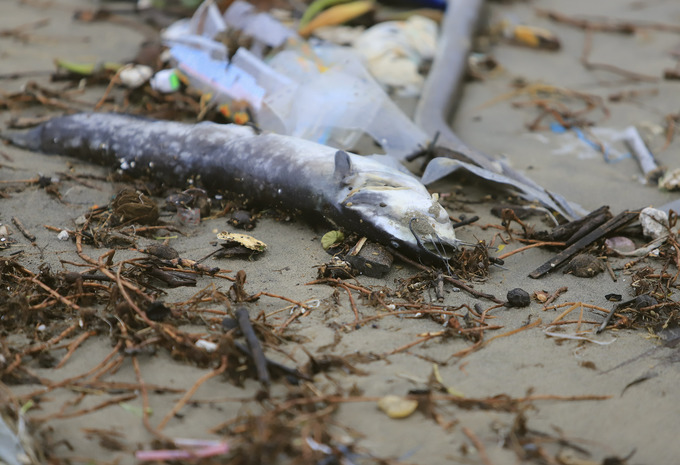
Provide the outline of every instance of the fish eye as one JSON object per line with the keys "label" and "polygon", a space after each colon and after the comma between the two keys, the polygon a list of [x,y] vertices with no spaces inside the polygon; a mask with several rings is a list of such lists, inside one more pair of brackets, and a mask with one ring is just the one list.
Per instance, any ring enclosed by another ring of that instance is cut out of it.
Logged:
{"label": "fish eye", "polygon": [[399,243],[397,241],[393,240],[392,240],[390,244],[391,244],[392,247],[396,249],[399,248]]}

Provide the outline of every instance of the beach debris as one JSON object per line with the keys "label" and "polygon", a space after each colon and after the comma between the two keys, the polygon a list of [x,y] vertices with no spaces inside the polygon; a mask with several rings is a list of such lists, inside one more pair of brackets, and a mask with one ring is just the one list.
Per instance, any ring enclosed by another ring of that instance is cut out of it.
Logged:
{"label": "beach debris", "polygon": [[511,290],[507,294],[507,301],[506,305],[509,307],[521,308],[529,306],[531,299],[530,294],[526,291],[520,288],[516,288]]}
{"label": "beach debris", "polygon": [[181,87],[181,82],[175,69],[163,69],[154,74],[150,79],[150,84],[153,90],[163,93],[170,93],[177,92]]}
{"label": "beach debris", "polygon": [[[36,241],[36,236],[29,231],[23,224],[19,218],[15,216],[14,215],[11,219],[12,222],[26,239],[33,243]],[[0,231],[0,236],[2,233],[2,231]]]}
{"label": "beach debris", "polygon": [[680,168],[676,168],[678,169],[669,170],[659,178],[658,182],[659,188],[664,189],[670,191],[676,191],[680,190]]}
{"label": "beach debris", "polygon": [[548,240],[553,241],[564,241],[569,246],[613,217],[608,206],[602,206],[583,217],[555,227],[548,233]]}
{"label": "beach debris", "polygon": [[131,65],[133,64],[122,67],[118,72],[118,76],[122,85],[132,89],[138,88],[147,82],[153,75],[153,70],[151,67],[143,65]]}
{"label": "beach debris", "polygon": [[639,310],[658,305],[658,300],[648,294],[641,294],[632,299],[617,304],[612,311],[607,314],[601,325],[597,328],[596,333],[600,333],[604,331],[611,321],[612,318],[617,311],[621,311],[627,309]]}
{"label": "beach debris", "polygon": [[600,259],[589,254],[579,254],[571,260],[565,268],[563,273],[568,274],[572,274],[575,276],[585,278],[591,278],[604,271],[605,267]]}
{"label": "beach debris", "polygon": [[231,214],[228,220],[229,224],[236,228],[247,230],[251,230],[254,229],[257,223],[257,215],[252,214],[250,211],[242,210],[234,210]]}
{"label": "beach debris", "polygon": [[632,252],[636,250],[636,246],[632,239],[622,236],[616,236],[605,239],[605,243],[606,253],[609,255],[613,254],[617,254],[624,255]]}
{"label": "beach debris", "polygon": [[211,207],[211,201],[205,190],[197,188],[192,188],[179,193],[173,194],[165,198],[166,203],[165,208],[171,211],[176,211],[178,220],[181,225],[192,227],[198,226],[202,218],[210,216]]}
{"label": "beach debris", "polygon": [[242,333],[245,338],[257,373],[257,377],[260,382],[265,388],[269,387],[271,380],[267,365],[267,361],[264,355],[262,348],[251,323],[248,309],[240,305],[235,311],[235,315]]}
{"label": "beach debris", "polygon": [[485,53],[471,53],[468,57],[466,77],[471,80],[477,80],[482,81],[504,69],[492,55]]}
{"label": "beach debris", "polygon": [[558,195],[549,192],[525,178],[525,182],[521,182],[496,171],[485,169],[477,165],[446,157],[436,157],[428,164],[421,178],[422,184],[429,185],[451,174],[461,170],[497,185],[499,187],[514,191],[522,198],[528,201],[536,201],[567,218],[573,218],[583,216],[581,207],[567,202]]}
{"label": "beach debris", "polygon": [[352,48],[363,58],[370,73],[384,88],[395,91],[397,95],[404,97],[415,96],[419,95],[424,82],[424,78],[420,71],[423,64],[433,59],[437,46],[437,25],[435,21],[421,16],[413,15],[405,21],[390,21],[379,23],[369,28],[353,41]]}
{"label": "beach debris", "polygon": [[34,434],[33,427],[26,418],[25,412],[21,409],[14,407],[10,401],[5,400],[0,410],[0,462],[7,465],[37,465],[46,462],[45,454],[46,450],[42,450],[40,442]]}
{"label": "beach debris", "polygon": [[665,169],[659,166],[651,152],[640,135],[636,127],[630,126],[623,130],[623,141],[638,162],[642,171],[646,182],[652,184],[656,184],[660,177],[663,176]]}
{"label": "beach debris", "polygon": [[118,223],[126,223],[131,222],[152,225],[157,223],[159,216],[159,211],[158,206],[154,200],[145,194],[138,191],[132,188],[127,187],[119,191],[112,202],[111,206]]}
{"label": "beach debris", "polygon": [[223,249],[216,255],[220,258],[238,256],[251,256],[262,253],[267,250],[267,245],[263,242],[251,236],[245,234],[223,231],[217,234],[217,238],[222,241],[220,245]]}
{"label": "beach debris", "polygon": [[[540,202],[541,204],[562,214],[569,219],[578,218],[587,212],[577,205],[569,203],[566,199],[547,190],[514,169],[507,163],[502,160],[498,160],[467,145],[451,129],[449,117],[452,113],[463,81],[467,60],[484,2],[476,0],[469,3],[457,2],[448,4],[442,27],[438,50],[427,78],[417,106],[414,119],[417,125],[425,131],[431,140],[437,139],[437,146],[449,150],[447,157],[461,157],[476,169],[467,170],[478,176],[493,182],[501,187],[522,192],[526,199]],[[460,168],[447,166],[450,162],[437,162],[423,174],[423,181],[426,185]],[[437,156],[430,164],[442,158]],[[438,174],[442,170],[446,170],[444,175]]]}
{"label": "beach debris", "polygon": [[581,252],[592,243],[628,224],[639,216],[639,211],[624,211],[594,229],[578,240],[573,243],[550,260],[537,268],[529,274],[529,277],[536,279],[556,269],[570,259]]}
{"label": "beach debris", "polygon": [[324,250],[328,250],[337,246],[343,242],[345,238],[344,232],[337,230],[333,230],[324,234],[321,239],[321,245]]}
{"label": "beach debris", "polygon": [[144,253],[155,257],[162,260],[172,260],[180,258],[179,252],[172,247],[168,245],[164,244],[153,244],[141,250]]}
{"label": "beach debris", "polygon": [[359,272],[347,261],[337,256],[333,256],[329,263],[318,266],[317,274],[319,279],[323,278],[340,279],[342,280],[354,278]]}
{"label": "beach debris", "polygon": [[378,400],[378,407],[391,418],[398,419],[406,418],[416,411],[418,407],[418,401],[395,395],[387,395]]}
{"label": "beach debris", "polygon": [[220,456],[229,453],[229,446],[228,442],[220,440],[211,440],[189,439],[178,438],[171,440],[176,449],[139,450],[135,452],[135,458],[140,461],[167,461],[188,460]]}
{"label": "beach debris", "polygon": [[345,260],[363,275],[376,278],[381,278],[390,271],[393,260],[392,254],[388,252],[386,248],[376,243],[368,241],[363,237],[345,256]]}
{"label": "beach debris", "polygon": [[560,41],[554,33],[547,29],[530,25],[514,25],[509,21],[505,20],[501,24],[504,36],[512,42],[521,45],[533,48],[555,51],[559,50],[561,47]]}
{"label": "beach debris", "polygon": [[651,207],[647,207],[642,209],[639,215],[639,219],[644,236],[653,239],[658,239],[669,234],[669,219],[668,215],[665,211]]}
{"label": "beach debris", "polygon": [[148,305],[148,306],[144,311],[145,315],[152,321],[157,322],[163,321],[172,316],[172,310],[160,301],[154,301]]}
{"label": "beach debris", "polygon": [[346,3],[342,3],[331,6],[315,15],[310,21],[303,25],[297,30],[298,34],[304,38],[309,37],[316,29],[326,26],[341,25],[364,15],[372,11],[375,7],[375,3],[371,1],[361,0]]}
{"label": "beach debris", "polygon": [[[307,139],[349,150],[364,133],[370,135],[390,156],[402,158],[428,142],[426,136],[389,97],[366,69],[360,56],[351,49],[323,42],[309,46],[298,38],[283,48],[287,39],[296,37],[295,33],[265,13],[255,13],[254,6],[242,1],[235,1],[221,16],[213,2],[204,2],[190,21],[178,22],[163,33],[164,43],[169,46],[174,66],[186,79],[190,87],[201,92],[210,103],[216,105],[246,102],[260,128]],[[243,29],[244,34],[255,36],[255,44],[229,51],[219,39],[219,34],[234,29]],[[374,8],[373,2],[359,1],[334,6],[320,14],[335,16],[339,9],[355,11]],[[268,26],[254,26],[248,18],[261,18]],[[277,51],[265,62],[262,58],[272,46]]]}
{"label": "beach debris", "polygon": [[59,59],[55,59],[54,63],[58,71],[62,70],[79,77],[87,76],[88,77],[96,77],[108,80],[125,65],[120,63],[110,62],[87,63],[75,62]]}

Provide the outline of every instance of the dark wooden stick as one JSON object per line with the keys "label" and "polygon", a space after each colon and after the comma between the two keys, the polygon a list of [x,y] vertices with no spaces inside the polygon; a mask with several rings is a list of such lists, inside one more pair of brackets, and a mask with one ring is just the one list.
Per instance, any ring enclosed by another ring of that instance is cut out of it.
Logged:
{"label": "dark wooden stick", "polygon": [[639,215],[639,210],[635,211],[624,211],[589,233],[584,237],[576,242],[530,273],[529,277],[536,279],[555,269],[580,252],[586,247],[611,232],[625,225],[634,219]]}
{"label": "dark wooden stick", "polygon": [[[556,227],[550,232],[550,238],[554,241],[565,241],[569,240],[588,225],[590,225],[590,230],[586,231],[588,232],[611,218],[611,214],[608,206],[602,206],[583,217],[577,220],[572,221]],[[596,222],[603,214],[607,217],[598,223]]]}
{"label": "dark wooden stick", "polygon": [[257,371],[258,380],[266,387],[270,385],[270,375],[267,366],[267,360],[264,355],[261,345],[256,335],[251,323],[248,311],[245,307],[238,307],[235,312],[236,317],[240,328],[245,338]]}

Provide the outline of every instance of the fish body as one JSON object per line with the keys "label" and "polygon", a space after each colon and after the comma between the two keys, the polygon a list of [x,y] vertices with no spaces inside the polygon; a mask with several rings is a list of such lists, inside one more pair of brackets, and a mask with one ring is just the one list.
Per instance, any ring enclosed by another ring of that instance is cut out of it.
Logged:
{"label": "fish body", "polygon": [[122,114],[83,113],[56,117],[26,132],[6,136],[14,145],[50,154],[66,155],[118,168],[132,175],[149,177],[168,185],[185,186],[191,179],[211,192],[230,191],[240,193],[261,204],[322,215],[336,225],[402,251],[412,256],[431,259],[437,257],[424,244],[444,245],[456,248],[458,242],[446,211],[415,177],[371,159],[348,153],[298,138],[268,133],[260,134],[250,127],[205,122],[192,124],[153,120]]}

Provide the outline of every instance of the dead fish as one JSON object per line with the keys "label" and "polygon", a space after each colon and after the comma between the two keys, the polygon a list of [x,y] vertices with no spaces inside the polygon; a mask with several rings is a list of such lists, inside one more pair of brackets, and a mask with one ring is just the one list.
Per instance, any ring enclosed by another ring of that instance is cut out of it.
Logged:
{"label": "dead fish", "polygon": [[101,164],[116,167],[134,176],[148,176],[167,185],[184,186],[191,180],[198,182],[210,192],[229,191],[245,194],[248,198],[265,205],[321,215],[335,225],[429,262],[440,263],[446,248],[456,248],[459,244],[446,211],[416,178],[372,159],[352,154],[298,138],[268,133],[260,134],[250,127],[209,123],[188,124],[154,120],[124,114],[81,113],[54,118],[26,132],[9,134],[1,136],[17,146],[45,153],[71,156]]}

